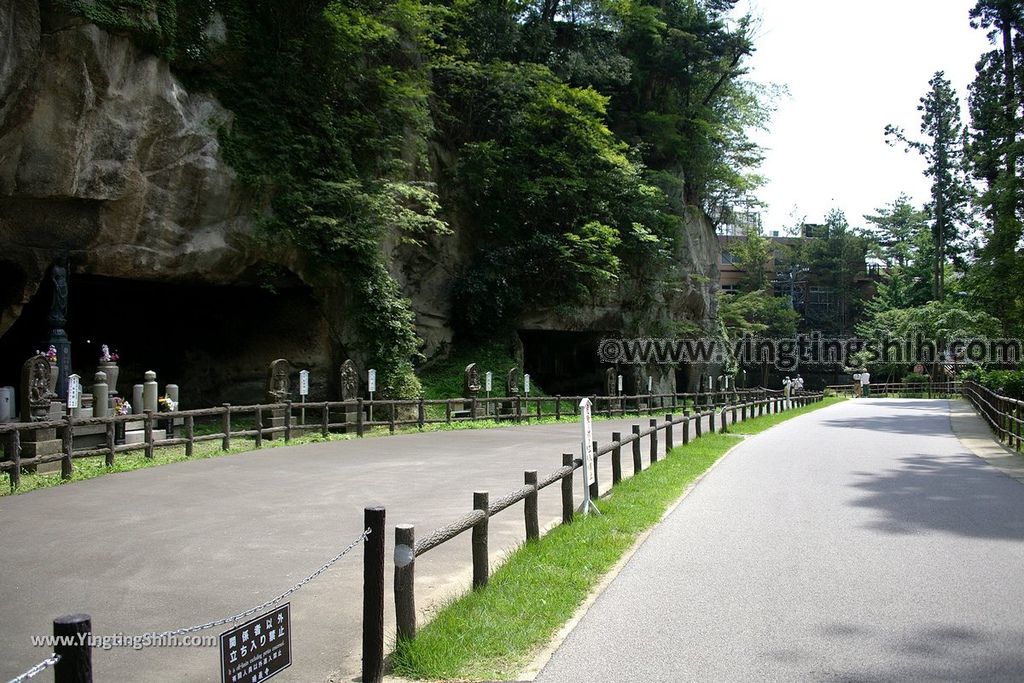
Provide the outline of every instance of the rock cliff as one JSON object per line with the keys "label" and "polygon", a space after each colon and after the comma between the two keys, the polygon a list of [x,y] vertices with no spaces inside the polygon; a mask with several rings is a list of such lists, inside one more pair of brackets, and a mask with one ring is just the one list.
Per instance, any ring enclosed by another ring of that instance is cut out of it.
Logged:
{"label": "rock cliff", "polygon": [[[256,285],[258,270],[268,264],[288,274],[290,286],[303,290],[301,261],[291,254],[268,254],[255,237],[256,218],[266,209],[266,197],[252,196],[222,159],[217,130],[232,123],[231,113],[209,95],[188,91],[163,60],[137,46],[130,38],[110,33],[80,18],[40,8],[50,4],[23,0],[0,0],[0,153],[0,344],[45,282],[47,267],[62,254],[70,254],[74,273],[88,277],[194,285]],[[425,250],[383,243],[390,270],[412,302],[427,356],[451,342],[449,285],[468,250],[457,229],[454,235],[433,239]],[[712,288],[717,276],[717,244],[713,229],[702,216],[690,214],[676,258],[678,287],[658,305],[657,317],[705,322],[713,312]],[[330,368],[344,353],[344,291],[317,295],[322,315],[303,336],[305,346],[291,350],[309,365]],[[631,323],[620,296],[565,315],[565,311],[538,311],[523,322],[526,329],[628,331]],[[269,350],[287,329],[268,323],[275,336],[254,345]],[[125,316],[144,315],[147,303],[139,300]],[[266,306],[261,315],[275,316],[274,306]]]}

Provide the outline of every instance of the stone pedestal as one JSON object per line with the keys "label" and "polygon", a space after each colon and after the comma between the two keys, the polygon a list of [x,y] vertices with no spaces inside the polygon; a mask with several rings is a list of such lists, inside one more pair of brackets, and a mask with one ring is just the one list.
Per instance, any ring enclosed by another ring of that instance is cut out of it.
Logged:
{"label": "stone pedestal", "polygon": [[[62,453],[63,441],[58,437],[56,428],[28,430],[21,432],[21,458],[26,459]],[[35,473],[38,466],[32,465],[21,468],[27,473]]]}
{"label": "stone pedestal", "polygon": [[142,406],[143,411],[151,411],[156,414],[159,410],[158,399],[158,387],[156,379],[156,373],[152,371],[147,371],[144,376],[145,380],[143,385]]}
{"label": "stone pedestal", "polygon": [[133,385],[132,397],[131,402],[132,414],[139,415],[143,414],[143,402],[144,386],[141,384]]}
{"label": "stone pedestal", "polygon": [[[284,427],[286,409],[271,409],[273,410],[263,412],[262,419],[262,427],[266,429]],[[274,432],[276,433],[266,434],[263,438],[267,440],[273,440],[279,438],[284,439],[283,432]]]}

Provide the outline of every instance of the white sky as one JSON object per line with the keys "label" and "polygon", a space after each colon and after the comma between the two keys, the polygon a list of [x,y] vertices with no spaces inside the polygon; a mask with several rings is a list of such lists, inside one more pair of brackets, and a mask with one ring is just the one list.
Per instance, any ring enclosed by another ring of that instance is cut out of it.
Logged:
{"label": "white sky", "polygon": [[883,129],[889,123],[900,126],[914,138],[919,138],[920,114],[916,108],[934,72],[942,69],[963,100],[962,120],[967,123],[966,87],[973,79],[976,60],[990,47],[984,31],[969,28],[968,13],[975,0],[747,0],[739,5],[761,18],[749,77],[759,82],[785,84],[790,94],[780,100],[768,133],[755,132],[754,139],[768,149],[761,171],[769,181],[756,195],[770,206],[763,211],[765,231],[781,230],[795,223],[793,216],[819,223],[833,206],[843,210],[852,226],[864,226],[863,215],[892,202],[902,190],[919,205],[928,200],[929,186],[922,157],[885,144]]}

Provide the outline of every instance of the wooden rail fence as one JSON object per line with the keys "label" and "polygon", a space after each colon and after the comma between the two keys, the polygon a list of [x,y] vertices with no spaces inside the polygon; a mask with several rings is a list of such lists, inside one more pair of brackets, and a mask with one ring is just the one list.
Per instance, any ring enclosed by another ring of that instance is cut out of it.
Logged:
{"label": "wooden rail fence", "polygon": [[[569,453],[562,455],[562,466],[541,479],[536,470],[525,470],[523,486],[491,502],[488,491],[473,492],[473,509],[461,517],[432,531],[417,541],[414,525],[400,524],[395,527],[395,555],[394,590],[397,639],[411,639],[416,635],[415,560],[435,548],[467,531],[472,531],[472,587],[476,589],[487,585],[489,577],[488,542],[488,520],[522,500],[526,540],[530,542],[539,538],[538,495],[541,490],[561,482],[561,524],[571,524],[574,517],[574,472],[582,466],[582,460]],[[719,431],[727,431],[726,415],[730,413],[734,425],[738,416],[748,419],[822,401],[823,393],[802,393],[785,400],[779,395],[755,397],[741,403],[677,414],[666,414],[663,422],[653,418],[645,430],[638,424],[632,425],[632,433],[625,437],[614,431],[610,442],[594,449],[593,468],[596,473],[600,457],[611,456],[613,488],[622,480],[622,447],[631,446],[634,475],[643,469],[641,446],[645,438],[649,439],[648,467],[659,459],[659,450],[667,456],[674,447],[676,426],[681,426],[683,444],[689,443],[691,422],[697,438],[703,433],[701,425],[706,421],[709,433],[715,431],[715,415],[720,415]],[[596,480],[590,493],[595,496]],[[664,432],[664,439],[659,439],[659,432]]]}
{"label": "wooden rail fence", "polygon": [[[152,459],[156,448],[183,447],[185,456],[192,457],[197,443],[219,440],[222,451],[230,451],[233,439],[252,439],[256,448],[262,448],[264,440],[283,438],[286,443],[298,435],[317,432],[323,436],[341,431],[363,437],[368,431],[385,427],[390,434],[402,428],[423,428],[428,425],[491,420],[519,423],[548,418],[560,419],[578,416],[578,405],[583,396],[526,397],[525,396],[462,399],[366,400],[240,405],[225,404],[211,408],[116,416],[79,418],[69,415],[44,421],[0,423],[0,444],[5,456],[0,462],[0,472],[9,475],[11,488],[18,488],[22,470],[34,471],[39,465],[60,462],[62,478],[71,478],[75,459],[103,456],[107,467],[112,467],[118,454],[140,451]],[[676,411],[689,408],[723,406],[731,397],[762,398],[776,394],[766,389],[748,389],[735,392],[654,394],[635,396],[590,396],[597,414],[612,417],[636,413],[652,415],[669,409]],[[50,429],[58,431],[60,451],[27,458],[22,457],[27,434]],[[124,432],[127,424],[142,422],[143,440],[133,443],[119,443],[118,435]],[[81,429],[103,425],[105,434],[98,442],[82,446]],[[167,438],[156,439],[156,431],[163,427]],[[275,419],[264,425],[264,417]]]}

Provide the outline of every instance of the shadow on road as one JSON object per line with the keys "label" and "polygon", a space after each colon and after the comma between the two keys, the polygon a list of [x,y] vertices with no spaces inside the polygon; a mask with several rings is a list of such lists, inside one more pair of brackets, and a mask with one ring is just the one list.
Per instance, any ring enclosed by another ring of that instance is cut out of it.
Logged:
{"label": "shadow on road", "polygon": [[890,534],[910,534],[929,529],[950,532],[962,536],[1024,540],[1024,491],[1019,483],[999,473],[972,455],[964,454],[941,455],[916,454],[900,460],[901,469],[878,472],[859,472],[860,481],[853,486],[865,495],[853,502],[854,506],[874,508],[886,514],[884,519],[871,527]]}
{"label": "shadow on road", "polygon": [[[1024,679],[1024,655],[1018,645],[1024,641],[1024,632],[1008,633],[987,632],[957,624],[934,624],[903,633],[891,631],[891,627],[875,628],[860,624],[834,623],[821,626],[818,634],[838,650],[849,651],[850,647],[837,641],[855,641],[857,649],[865,653],[865,665],[853,667],[839,663],[818,670],[818,680],[860,682],[903,680],[924,681],[1003,681]],[[799,648],[789,648],[768,653],[772,659],[792,665],[813,666],[820,663],[821,653],[831,648],[812,648],[813,653]]]}

